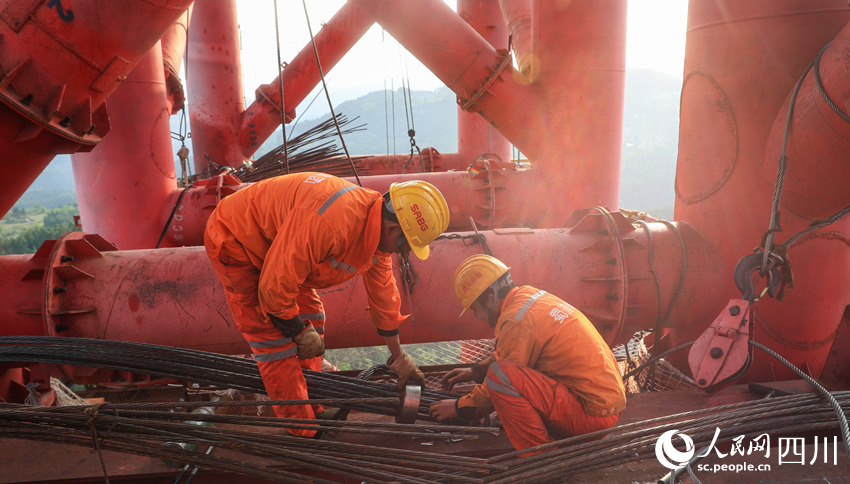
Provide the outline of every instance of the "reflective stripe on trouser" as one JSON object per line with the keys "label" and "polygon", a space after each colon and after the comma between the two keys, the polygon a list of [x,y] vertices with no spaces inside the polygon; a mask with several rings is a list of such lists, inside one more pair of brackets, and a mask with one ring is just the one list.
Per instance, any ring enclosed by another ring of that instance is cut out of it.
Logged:
{"label": "reflective stripe on trouser", "polygon": [[566,386],[533,369],[515,364],[501,359],[489,365],[486,381],[492,403],[513,446],[520,450],[553,441],[550,431],[567,436],[577,435],[610,428],[617,424],[618,416],[598,417],[588,415],[583,409],[578,399],[570,392]]}
{"label": "reflective stripe on trouser", "polygon": [[[237,327],[251,347],[269,398],[273,400],[299,400],[308,398],[307,385],[301,370],[303,362],[296,357],[296,345],[269,322],[263,321],[258,314],[258,284],[260,272],[251,263],[232,259],[223,255],[211,261],[214,270],[222,283],[231,312]],[[273,407],[277,417],[311,419],[315,417],[314,408],[309,405],[287,405]],[[287,429],[291,434],[308,437],[314,436],[316,431],[305,429]],[[318,360],[321,369],[321,357],[303,361],[305,368],[313,364],[312,360]]]}

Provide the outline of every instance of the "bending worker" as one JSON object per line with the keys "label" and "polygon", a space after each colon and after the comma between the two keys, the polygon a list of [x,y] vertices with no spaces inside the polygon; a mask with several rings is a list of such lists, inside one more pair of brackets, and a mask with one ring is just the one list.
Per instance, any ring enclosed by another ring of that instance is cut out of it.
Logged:
{"label": "bending worker", "polygon": [[458,382],[483,381],[461,398],[435,401],[430,405],[430,414],[440,421],[458,417],[474,421],[495,409],[510,441],[518,451],[553,441],[552,433],[570,436],[611,428],[626,405],[625,391],[617,364],[610,349],[595,328],[581,312],[555,296],[531,286],[516,286],[512,281],[508,267],[496,258],[481,254],[468,257],[456,270],[454,282],[455,291],[463,306],[462,314],[471,308],[475,316],[495,328],[496,344],[494,352],[490,357],[467,368],[458,368],[447,373],[440,382],[446,391]]}
{"label": "bending worker", "polygon": [[[340,284],[357,275],[362,277],[367,294],[370,316],[391,353],[388,365],[397,373],[400,387],[408,381],[424,381],[422,373],[400,346],[398,327],[407,318],[400,313],[400,298],[393,274],[390,254],[412,252],[423,261],[429,254],[429,244],[448,227],[449,211],[442,194],[431,184],[421,181],[394,183],[385,195],[355,185],[337,177],[320,173],[298,173],[263,180],[224,198],[210,216],[205,232],[205,247],[214,269],[222,284],[235,322],[252,350],[269,397],[274,400],[308,399],[308,393],[302,367],[321,372],[325,312],[316,290]],[[274,406],[275,414],[280,417],[313,419],[322,407],[307,405]],[[292,434],[311,437],[316,430],[288,429]]]}

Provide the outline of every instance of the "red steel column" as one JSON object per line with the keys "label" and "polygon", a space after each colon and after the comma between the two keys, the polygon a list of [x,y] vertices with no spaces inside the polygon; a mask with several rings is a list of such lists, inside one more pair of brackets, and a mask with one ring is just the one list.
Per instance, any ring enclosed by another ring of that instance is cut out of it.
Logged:
{"label": "red steel column", "polygon": [[189,36],[188,71],[187,76],[189,99],[189,108],[192,136],[192,150],[195,173],[203,173],[210,168],[208,160],[220,165],[240,166],[244,158],[238,146],[237,136],[240,118],[244,108],[239,39],[235,0],[207,0],[194,4]]}
{"label": "red steel column", "polygon": [[56,154],[92,150],[109,130],[110,122],[105,101],[140,59],[189,5],[192,0],[131,0],[120,2],[105,0],[77,0],[73,2],[45,2],[41,0],[0,0],[0,141],[4,155],[0,163],[7,180],[0,196],[0,214],[5,214]]}
{"label": "red steel column", "polygon": [[[694,224],[721,252],[729,278],[737,261],[757,247],[768,227],[777,159],[765,161],[765,148],[775,119],[785,117],[784,103],[802,73],[824,45],[835,37],[850,19],[845,0],[812,3],[804,0],[780,0],[769,2],[739,2],[732,0],[691,0],[689,10],[676,183],[676,218]],[[813,375],[819,375],[850,295],[848,223],[840,223],[814,234],[790,250],[795,282],[783,303],[766,297],[755,305],[755,339],[778,352]],[[750,380],[790,378],[793,374],[770,357],[756,352],[754,365],[746,377]],[[782,242],[805,227],[809,221],[782,206],[781,231],[776,242]],[[726,300],[741,295],[732,284],[708,289],[723,292]],[[673,333],[678,342],[692,341],[701,328]],[[817,150],[815,139],[797,139],[800,148]],[[808,129],[795,119],[790,135],[793,143],[799,128]],[[803,101],[814,92],[802,91]],[[772,168],[765,170],[765,163],[773,163]],[[800,161],[789,158],[790,165]]]}
{"label": "red steel column", "polygon": [[[625,48],[627,0],[578,0],[567,2],[535,0],[533,15],[533,53],[531,67],[531,79],[540,94],[540,122],[548,136],[540,138],[547,148],[541,175],[546,183],[560,188],[563,192],[552,192],[553,197],[564,197],[557,206],[577,208],[599,205],[614,209],[619,206],[619,192],[625,81]],[[553,213],[548,220],[559,220]]]}
{"label": "red steel column", "polygon": [[163,229],[162,208],[168,196],[177,188],[170,134],[170,105],[167,99],[160,45],[157,43],[110,98],[110,110],[113,123],[111,134],[91,153],[72,154],[72,163],[82,225],[85,231],[102,235],[122,249],[154,248]]}
{"label": "red steel column", "polygon": [[[499,159],[506,162],[511,160],[511,143],[498,131],[477,113],[469,113],[458,107],[457,111],[458,123],[458,154],[466,160],[467,166],[480,156],[486,154],[494,154]],[[508,37],[498,0],[458,0],[457,7],[458,14],[497,50],[508,50]]]}
{"label": "red steel column", "polygon": [[[374,21],[352,2],[346,2],[334,16],[315,35],[316,46],[323,71],[326,75],[370,28]],[[279,77],[270,83],[259,87],[256,92],[256,99],[243,114],[238,132],[239,147],[244,158],[250,158],[260,146],[274,131],[281,123],[281,112]],[[287,123],[293,118],[295,109],[321,80],[312,43],[308,43],[284,69],[282,75]]]}

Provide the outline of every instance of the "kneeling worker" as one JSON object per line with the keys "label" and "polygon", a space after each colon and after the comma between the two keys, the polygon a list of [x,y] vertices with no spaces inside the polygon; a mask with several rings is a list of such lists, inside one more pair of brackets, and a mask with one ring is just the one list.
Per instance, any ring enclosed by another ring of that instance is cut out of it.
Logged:
{"label": "kneeling worker", "polygon": [[495,409],[513,446],[520,450],[553,441],[552,433],[570,436],[611,428],[616,424],[620,413],[626,406],[625,390],[617,364],[610,349],[596,329],[580,311],[553,295],[531,286],[517,286],[512,282],[508,267],[496,258],[481,254],[468,257],[456,270],[454,282],[455,291],[465,311],[471,308],[477,318],[495,328],[496,344],[494,354],[471,367],[454,369],[444,376],[441,383],[445,391],[460,382],[485,380],[462,398],[432,402],[429,413],[439,421],[459,417],[473,421]]}
{"label": "kneeling worker", "polygon": [[[357,275],[363,277],[371,318],[391,353],[388,363],[398,376],[399,384],[425,379],[415,362],[400,347],[398,326],[407,318],[400,313],[400,298],[393,274],[390,253],[413,253],[423,261],[429,254],[429,246],[448,226],[449,212],[445,199],[434,186],[423,181],[394,182],[386,195],[351,184],[343,179],[321,173],[298,173],[263,180],[224,198],[210,216],[205,232],[205,247],[214,269],[222,284],[236,325],[251,347],[269,397],[274,400],[300,400],[309,398],[302,368],[320,371],[324,344],[325,312],[316,290],[342,284]],[[280,417],[312,419],[322,408],[309,405],[274,406],[275,414]],[[317,431],[310,429],[288,429],[292,434],[310,437]]]}

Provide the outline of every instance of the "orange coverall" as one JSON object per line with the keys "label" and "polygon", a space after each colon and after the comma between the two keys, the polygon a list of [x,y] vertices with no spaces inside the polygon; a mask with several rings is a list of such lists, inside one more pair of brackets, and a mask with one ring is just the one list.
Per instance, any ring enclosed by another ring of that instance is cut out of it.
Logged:
{"label": "orange coverall", "polygon": [[571,436],[614,427],[626,403],[625,390],[617,364],[608,346],[595,328],[581,312],[555,296],[530,286],[521,286],[511,290],[504,300],[496,327],[496,349],[490,358],[478,364],[488,367],[485,383],[475,386],[471,392],[458,400],[458,408],[475,407],[487,412],[495,407],[511,443],[519,450],[553,441],[550,430],[562,435]]}
{"label": "orange coverall", "polygon": [[[205,247],[214,269],[222,283],[236,325],[251,347],[269,397],[275,400],[308,399],[307,387],[301,369],[321,370],[321,357],[299,360],[295,343],[271,323],[268,313],[285,320],[298,316],[323,336],[325,319],[324,308],[315,290],[337,285],[361,274],[366,289],[371,318],[381,335],[390,336],[397,333],[399,325],[406,318],[400,314],[400,298],[393,274],[390,255],[377,250],[380,239],[382,197],[380,193],[359,187],[341,179],[323,173],[300,173],[263,180],[223,199],[211,215],[205,230]],[[276,416],[292,418],[313,418],[320,407],[314,408],[309,405],[275,406]],[[315,430],[290,429],[295,435],[314,436]]]}

